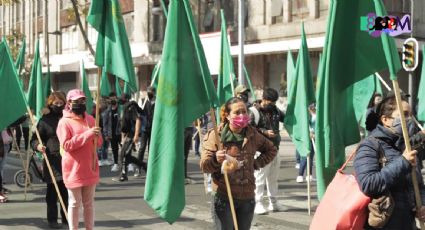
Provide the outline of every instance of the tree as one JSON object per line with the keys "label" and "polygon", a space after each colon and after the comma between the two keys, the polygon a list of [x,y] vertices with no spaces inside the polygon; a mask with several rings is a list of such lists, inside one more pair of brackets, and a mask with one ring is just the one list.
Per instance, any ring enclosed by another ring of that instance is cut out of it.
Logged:
{"label": "tree", "polygon": [[[77,23],[84,40],[84,41],[90,52],[93,56],[95,56],[95,52],[93,49],[87,36],[87,34],[83,26],[81,19],[79,8],[80,4],[79,6],[78,0],[71,0],[71,2],[73,6],[73,10],[75,14],[75,19]],[[83,15],[86,15],[88,11],[86,5],[84,4],[83,8],[82,6],[82,11]]]}

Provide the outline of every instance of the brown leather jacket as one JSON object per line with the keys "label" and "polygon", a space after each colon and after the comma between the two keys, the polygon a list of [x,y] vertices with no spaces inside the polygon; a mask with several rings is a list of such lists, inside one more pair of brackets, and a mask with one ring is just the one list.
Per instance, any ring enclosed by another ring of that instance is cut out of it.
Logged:
{"label": "brown leather jacket", "polygon": [[[254,171],[265,166],[274,159],[277,153],[277,150],[273,143],[261,134],[252,126],[247,126],[246,135],[243,142],[242,148],[236,156],[238,161],[243,161],[243,166],[239,169],[229,175],[229,180],[232,192],[233,198],[242,200],[249,199],[253,199],[255,196],[255,182]],[[223,143],[217,143],[214,130],[210,130],[204,137],[203,148],[200,164],[201,170],[206,173],[212,173],[213,183],[213,190],[227,197],[227,193],[224,176],[221,172],[221,164],[217,162],[215,154],[218,148],[223,149]],[[255,159],[254,158],[256,151],[261,152],[261,155]],[[221,126],[218,131],[220,136],[221,131],[223,127]]]}

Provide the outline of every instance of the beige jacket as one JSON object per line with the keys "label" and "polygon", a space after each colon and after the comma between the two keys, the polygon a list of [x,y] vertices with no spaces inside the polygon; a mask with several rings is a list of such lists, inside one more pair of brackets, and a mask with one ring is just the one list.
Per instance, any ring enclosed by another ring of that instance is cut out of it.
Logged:
{"label": "beige jacket", "polygon": [[[273,160],[277,153],[277,150],[273,143],[261,134],[252,126],[248,126],[241,150],[236,156],[238,161],[243,161],[243,166],[239,169],[229,175],[229,181],[231,186],[233,198],[242,200],[247,199],[253,199],[255,196],[255,182],[254,171],[265,166]],[[200,166],[204,173],[212,173],[213,183],[213,190],[223,195],[227,196],[227,192],[225,184],[224,176],[221,172],[221,164],[217,162],[215,154],[218,149],[226,148],[221,142],[217,143],[214,130],[210,130],[204,137],[203,148]],[[261,155],[254,159],[256,151],[261,152]],[[220,136],[222,125],[218,131]]]}

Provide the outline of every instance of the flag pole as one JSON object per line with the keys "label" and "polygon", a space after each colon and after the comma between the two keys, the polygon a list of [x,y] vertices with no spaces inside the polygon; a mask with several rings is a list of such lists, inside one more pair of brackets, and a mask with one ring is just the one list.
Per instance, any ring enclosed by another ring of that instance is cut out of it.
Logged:
{"label": "flag pole", "polygon": [[[237,218],[236,216],[233,199],[229,182],[226,168],[225,167],[224,174],[225,181],[228,197],[229,201],[231,210],[232,218],[233,218],[234,226],[235,230],[238,230]],[[213,109],[211,107],[210,112],[212,121],[213,121],[216,143],[220,143],[220,139],[218,134],[218,130],[216,120],[215,114]],[[221,145],[220,146],[219,144],[218,149],[220,149]]]}
{"label": "flag pole", "polygon": [[385,82],[378,72],[376,72],[375,75],[386,88],[388,91],[392,91],[390,86]]}
{"label": "flag pole", "polygon": [[[312,164],[312,162],[310,160],[310,154],[308,154],[307,163],[307,169],[308,179],[307,183],[308,189],[308,215],[311,216],[311,188],[310,179],[311,173],[310,168],[310,164]],[[316,152],[316,148],[314,138],[311,138],[312,143],[313,151]]]}
{"label": "flag pole", "polygon": [[412,114],[412,118],[413,120],[420,129],[422,132],[424,129],[424,128]]}
{"label": "flag pole", "polygon": [[[50,162],[46,154],[47,153],[42,153],[46,162],[47,167],[56,191],[61,205],[63,211],[65,215],[66,220],[68,221],[68,214],[63,201],[60,191],[57,184],[56,178],[55,178],[51,167]],[[27,110],[31,120],[32,123],[35,127],[36,122],[35,121],[34,116],[31,111],[31,110],[28,105],[27,108]],[[42,140],[40,136],[39,132],[37,128],[35,128],[35,132],[38,140],[40,145],[42,145]]]}
{"label": "flag pole", "polygon": [[[98,67],[97,87],[96,94],[96,104],[95,127],[99,127],[100,115],[100,83],[102,72],[102,67]],[[94,140],[94,149],[92,157],[92,170],[95,171],[96,171],[97,150],[98,140],[96,137]]]}
{"label": "flag pole", "polygon": [[[404,113],[403,112],[402,104],[399,85],[397,80],[392,80],[394,90],[397,104],[397,108],[400,114],[403,134],[404,142],[406,146],[406,150],[404,150],[409,152],[412,151],[408,132]],[[418,182],[416,172],[416,167],[412,167],[411,174],[414,191],[416,204],[416,210],[420,210],[420,209],[422,205],[421,196],[420,197]],[[422,230],[425,230],[424,222],[420,221],[420,226]]]}

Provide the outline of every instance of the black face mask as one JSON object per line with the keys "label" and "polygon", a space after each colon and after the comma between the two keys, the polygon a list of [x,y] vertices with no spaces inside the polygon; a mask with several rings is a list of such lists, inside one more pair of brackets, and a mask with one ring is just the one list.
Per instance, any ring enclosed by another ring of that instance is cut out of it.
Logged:
{"label": "black face mask", "polygon": [[154,95],[155,94],[151,93],[146,94],[148,95],[149,100],[152,100],[154,96]]}
{"label": "black face mask", "polygon": [[84,104],[79,104],[75,103],[77,104],[72,104],[72,106],[71,111],[76,114],[79,115],[83,115],[85,113],[86,109],[86,105]]}
{"label": "black face mask", "polygon": [[112,105],[116,105],[117,104],[117,100],[111,100],[110,103]]}
{"label": "black face mask", "polygon": [[62,115],[62,112],[64,108],[63,104],[62,106],[51,105],[50,108],[50,109],[52,112],[52,113],[60,115]]}
{"label": "black face mask", "polygon": [[271,104],[268,104],[263,107],[263,111],[268,112],[273,112],[275,108],[275,105]]}

